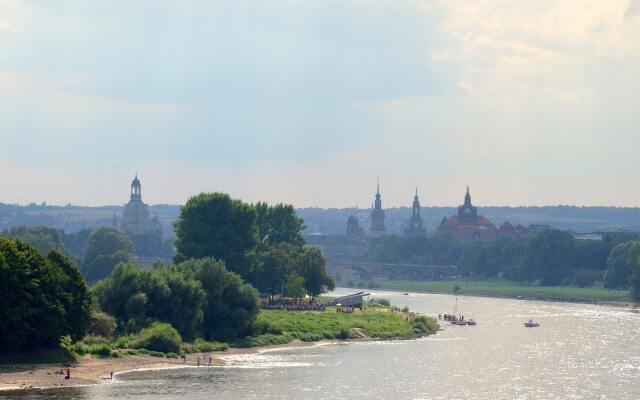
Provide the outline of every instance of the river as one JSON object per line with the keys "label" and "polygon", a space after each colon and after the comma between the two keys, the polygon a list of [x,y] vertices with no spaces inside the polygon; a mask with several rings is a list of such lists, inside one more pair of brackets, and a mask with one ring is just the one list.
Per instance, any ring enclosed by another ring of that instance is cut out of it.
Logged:
{"label": "river", "polygon": [[[118,375],[115,383],[88,387],[46,390],[10,395],[8,399],[125,399],[146,400],[181,399],[185,400],[208,399],[549,399],[640,399],[640,315],[621,307],[463,296],[458,301],[459,312],[479,322],[477,326],[453,326],[442,322],[443,330],[436,335],[412,341],[371,342],[273,351],[229,358],[229,366],[208,368],[184,368],[155,371],[139,371]],[[431,315],[452,311],[455,296],[372,291],[373,296],[389,298],[393,304]],[[522,323],[531,318],[541,323],[540,328],[525,328]]]}

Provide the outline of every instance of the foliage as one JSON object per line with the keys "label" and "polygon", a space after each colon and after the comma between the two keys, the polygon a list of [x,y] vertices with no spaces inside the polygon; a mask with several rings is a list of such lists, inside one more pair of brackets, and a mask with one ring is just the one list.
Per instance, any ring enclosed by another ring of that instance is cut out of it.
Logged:
{"label": "foliage", "polygon": [[521,276],[524,280],[531,281],[539,280],[544,285],[558,285],[568,276],[571,270],[572,260],[574,248],[574,240],[570,233],[550,229],[545,230],[534,236],[528,238],[525,245],[525,249],[520,268]]}
{"label": "foliage", "polygon": [[[324,312],[298,312],[276,311],[270,310],[261,312],[258,319],[259,323],[264,323],[283,333],[277,335],[271,334],[261,335],[256,338],[267,336],[274,341],[274,337],[305,340],[319,340],[330,335],[337,338],[351,338],[350,329],[359,328],[365,331],[368,336],[374,338],[411,337],[415,333],[412,319],[408,320],[403,314],[393,313],[388,310],[376,310],[370,309],[365,312],[357,310],[351,314],[335,312],[333,307]],[[437,328],[437,322],[431,318],[426,318],[428,329],[424,332],[434,333]]]}
{"label": "foliage", "polygon": [[292,205],[279,204],[271,206],[264,202],[260,202],[255,205],[260,243],[266,247],[275,245],[286,244],[294,246],[303,246],[305,242],[300,232],[304,229],[304,222],[296,213]]}
{"label": "foliage", "polygon": [[630,250],[635,242],[628,242],[617,245],[611,252],[606,262],[607,268],[604,275],[604,286],[611,289],[629,289],[629,277],[631,273],[631,269]]}
{"label": "foliage", "polygon": [[182,261],[192,258],[213,258],[224,261],[228,269],[239,274],[244,277],[248,276],[250,265],[249,253],[258,245],[258,227],[256,223],[256,211],[252,206],[231,198],[227,194],[219,193],[203,193],[196,196],[191,197],[181,209],[179,218],[174,224],[176,239],[175,243],[177,251],[176,261]]}
{"label": "foliage", "polygon": [[195,353],[205,353],[217,351],[224,351],[229,349],[229,345],[227,343],[217,342],[209,342],[202,339],[197,339],[192,343],[183,343],[181,348],[183,352],[188,354]]}
{"label": "foliage", "polygon": [[133,343],[133,348],[143,348],[148,350],[166,353],[172,352],[176,353],[180,352],[180,348],[182,344],[182,339],[178,331],[169,324],[161,322],[155,322],[150,326],[141,330],[137,338]]}
{"label": "foliage", "polygon": [[18,240],[0,238],[0,322],[0,350],[59,346],[60,337],[68,335],[73,339],[81,338],[89,324],[90,308],[90,299],[87,288],[79,272],[69,259],[60,253],[53,251],[46,256],[30,246]]}
{"label": "foliage", "polygon": [[304,286],[307,292],[313,296],[316,296],[328,290],[333,290],[335,287],[335,281],[326,271],[326,260],[322,255],[319,249],[315,248],[303,248],[297,255],[294,269],[304,280]]}
{"label": "foliage", "polygon": [[629,278],[630,294],[632,301],[640,302],[640,241],[635,241],[629,250],[629,262],[631,273]]}
{"label": "foliage", "polygon": [[88,238],[84,253],[84,266],[83,273],[88,282],[92,283],[104,278],[108,277],[113,269],[117,264],[131,262],[132,258],[133,244],[126,234],[114,228],[106,227],[102,227],[91,232]]}
{"label": "foliage", "polygon": [[117,325],[114,317],[106,313],[97,311],[99,312],[92,312],[91,317],[91,323],[87,329],[87,334],[105,337],[112,337]]}
{"label": "foliage", "polygon": [[191,274],[200,284],[206,294],[206,302],[204,306],[204,316],[201,330],[205,339],[210,340],[229,341],[249,334],[253,331],[255,320],[259,310],[258,295],[255,289],[248,285],[236,274],[226,270],[223,263],[212,259],[203,259],[201,260],[191,260],[178,265],[175,268]]}
{"label": "foliage", "polygon": [[94,288],[94,292],[102,309],[115,317],[124,331],[136,331],[155,321],[168,322],[180,331],[185,338],[192,338],[196,337],[203,319],[203,308],[206,298],[206,294],[201,285],[193,276],[186,274],[175,268],[166,267],[150,270],[144,270],[134,264],[119,264],[114,270],[110,277],[97,283]]}
{"label": "foliage", "polygon": [[52,251],[64,251],[63,239],[63,233],[57,229],[45,226],[16,226],[2,232],[2,236],[19,239],[46,254]]}

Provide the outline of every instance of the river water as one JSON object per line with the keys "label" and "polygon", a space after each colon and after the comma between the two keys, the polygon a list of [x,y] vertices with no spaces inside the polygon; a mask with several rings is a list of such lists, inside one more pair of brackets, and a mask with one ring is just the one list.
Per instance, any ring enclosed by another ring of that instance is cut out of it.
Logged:
{"label": "river water", "polygon": [[[8,399],[130,399],[141,400],[184,399],[427,399],[640,399],[640,315],[622,307],[471,297],[459,297],[458,308],[466,317],[478,320],[478,326],[454,326],[442,322],[443,331],[427,338],[409,341],[374,342],[272,351],[259,354],[231,357],[228,366],[208,368],[183,368],[154,371],[139,371],[118,375],[115,383],[88,387],[47,390],[11,395]],[[389,298],[393,304],[431,315],[452,311],[454,296],[373,291],[373,296]],[[531,318],[541,323],[540,328],[525,328],[522,323]]]}

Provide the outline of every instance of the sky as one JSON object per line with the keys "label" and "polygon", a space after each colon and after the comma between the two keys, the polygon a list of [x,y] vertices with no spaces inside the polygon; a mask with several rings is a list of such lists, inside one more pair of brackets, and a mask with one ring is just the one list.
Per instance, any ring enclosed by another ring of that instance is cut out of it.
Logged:
{"label": "sky", "polygon": [[92,205],[121,204],[128,200],[130,182],[137,171],[143,186],[143,199],[148,203],[182,204],[193,194],[220,190],[247,201],[285,202],[300,207],[370,207],[379,175],[383,207],[410,205],[417,187],[423,206],[461,204],[467,184],[477,205],[640,205],[640,0],[432,0],[246,1],[130,0],[54,1],[0,0],[0,202]]}

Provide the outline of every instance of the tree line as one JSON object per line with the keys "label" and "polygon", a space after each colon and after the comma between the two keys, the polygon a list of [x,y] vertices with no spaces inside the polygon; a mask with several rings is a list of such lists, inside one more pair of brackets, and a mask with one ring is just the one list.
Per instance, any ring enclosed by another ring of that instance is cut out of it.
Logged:
{"label": "tree line", "polygon": [[463,242],[448,234],[441,234],[430,237],[404,237],[392,235],[372,239],[364,258],[372,262],[454,265],[458,265],[462,274],[468,277],[490,278],[503,277],[514,281],[550,285],[564,285],[589,286],[596,282],[603,282],[605,287],[613,289],[634,289],[634,281],[639,274],[638,254],[640,243],[638,235],[631,233],[608,233],[600,240],[576,240],[569,232],[551,229],[547,229],[537,234],[521,238],[504,238],[491,241],[469,241]]}
{"label": "tree line", "polygon": [[[176,239],[176,254],[172,263],[158,263],[147,270],[135,264],[132,257],[133,244],[125,234],[113,228],[99,228],[89,233],[79,255],[77,237],[64,238],[57,230],[43,227],[15,228],[5,232],[0,242],[0,350],[56,346],[62,337],[78,340],[87,334],[144,339],[148,342],[177,336],[186,340],[230,341],[248,336],[262,329],[256,322],[259,306],[259,295],[315,296],[334,287],[334,280],[326,272],[326,261],[318,249],[307,248],[301,234],[305,224],[290,205],[248,204],[222,193],[204,193],[188,199],[175,223]],[[75,248],[76,254],[69,254],[66,248]]]}

